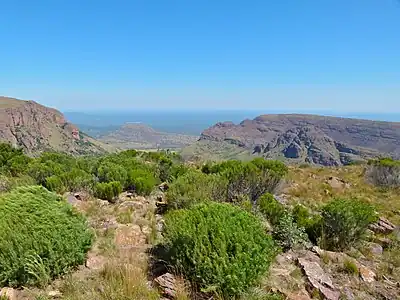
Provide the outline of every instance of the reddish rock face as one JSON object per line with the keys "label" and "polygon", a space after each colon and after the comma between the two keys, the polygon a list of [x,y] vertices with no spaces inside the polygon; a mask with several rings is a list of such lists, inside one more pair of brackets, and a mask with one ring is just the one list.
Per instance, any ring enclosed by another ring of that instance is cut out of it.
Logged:
{"label": "reddish rock face", "polygon": [[62,113],[52,108],[46,107],[33,101],[26,101],[3,97],[0,97],[0,142],[8,142],[16,146],[22,147],[26,152],[31,154],[42,151],[53,150],[72,153],[97,152],[102,152],[101,148],[93,146],[90,142],[84,144],[78,142],[81,140],[78,128],[72,124],[68,123]]}
{"label": "reddish rock face", "polygon": [[294,160],[317,164],[332,166],[346,164],[356,159],[367,156],[373,156],[377,153],[400,157],[400,123],[350,119],[309,115],[287,114],[279,115],[263,115],[251,120],[245,120],[237,125],[230,122],[219,123],[205,130],[201,135],[200,140],[210,141],[227,142],[248,150],[251,153],[273,158],[282,156],[289,160]]}

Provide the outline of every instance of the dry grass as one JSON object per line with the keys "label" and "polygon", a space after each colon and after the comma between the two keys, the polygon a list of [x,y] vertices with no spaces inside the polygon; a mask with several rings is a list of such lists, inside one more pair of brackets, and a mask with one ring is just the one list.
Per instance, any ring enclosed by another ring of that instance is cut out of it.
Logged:
{"label": "dry grass", "polygon": [[[326,168],[316,167],[290,168],[289,179],[291,182],[288,188],[286,188],[285,193],[290,194],[295,202],[300,202],[312,208],[316,208],[335,197],[339,197],[354,198],[366,201],[373,204],[381,214],[397,224],[400,223],[400,191],[395,189],[383,189],[375,186],[367,182],[364,173],[364,166],[350,166],[334,168],[324,167]],[[348,187],[333,188],[327,181],[331,176],[340,178],[351,185]]]}
{"label": "dry grass", "polygon": [[157,291],[149,287],[147,280],[147,261],[141,258],[144,257],[138,253],[132,252],[130,258],[121,259],[119,256],[109,260],[103,268],[98,274],[94,274],[92,278],[81,280],[71,277],[66,280],[62,286],[61,291],[65,300],[103,300],[154,299],[159,299],[159,295]]}

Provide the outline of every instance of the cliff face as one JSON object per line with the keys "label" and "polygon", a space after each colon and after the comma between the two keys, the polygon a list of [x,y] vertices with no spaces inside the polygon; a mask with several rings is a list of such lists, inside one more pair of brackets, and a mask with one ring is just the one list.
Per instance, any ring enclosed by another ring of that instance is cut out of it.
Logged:
{"label": "cliff face", "polygon": [[338,165],[347,164],[353,161],[380,155],[387,155],[400,158],[400,123],[329,117],[310,115],[297,115],[263,115],[251,120],[245,120],[237,125],[230,122],[219,123],[205,130],[202,134],[198,143],[200,145],[210,142],[215,146],[216,142],[232,144],[249,152],[254,155],[260,155],[270,158],[281,158],[294,162],[305,162],[324,165]]}
{"label": "cliff face", "polygon": [[80,133],[77,127],[67,122],[62,113],[54,109],[43,106],[33,101],[25,101],[4,97],[0,97],[0,141],[8,142],[14,145],[22,147],[28,153],[33,154],[37,152],[52,150],[66,152],[74,154],[97,153],[106,151],[101,144],[89,137]]}

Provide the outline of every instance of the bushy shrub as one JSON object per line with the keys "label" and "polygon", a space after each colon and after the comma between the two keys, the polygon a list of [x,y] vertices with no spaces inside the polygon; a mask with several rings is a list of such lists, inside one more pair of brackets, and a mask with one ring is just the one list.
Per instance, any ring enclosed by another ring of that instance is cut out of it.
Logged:
{"label": "bushy shrub", "polygon": [[94,188],[94,196],[100,199],[111,201],[116,197],[122,192],[122,187],[121,183],[117,181],[112,181],[114,182],[101,183],[97,183]]}
{"label": "bushy shrub", "polygon": [[264,195],[257,199],[257,204],[260,211],[268,220],[272,225],[274,225],[278,224],[281,218],[285,215],[286,211],[284,206],[279,202],[275,199],[273,195],[269,193],[265,193]]}
{"label": "bushy shrub", "polygon": [[137,170],[132,170],[128,173],[128,177],[126,187],[127,189],[131,189],[136,191],[139,195],[145,195],[143,196],[149,195],[154,188],[154,187],[157,183],[157,181],[153,174],[149,171],[141,169],[135,169]]}
{"label": "bushy shrub", "polygon": [[287,168],[283,163],[276,161],[266,160],[262,158],[257,158],[250,162],[245,162],[234,160],[227,161],[210,166],[209,164],[203,166],[201,170],[205,173],[214,174],[219,174],[223,176],[228,180],[227,191],[227,196],[230,201],[233,201],[242,195],[247,195],[253,202],[266,192],[273,193],[279,185],[283,176],[287,174]]}
{"label": "bushy shrub", "polygon": [[369,224],[377,220],[377,217],[373,207],[366,203],[357,200],[349,199],[336,199],[326,205],[322,210],[322,233],[321,246],[327,249],[341,251],[349,248],[360,241]]}
{"label": "bushy shrub", "polygon": [[100,182],[111,182],[115,181],[120,182],[121,185],[124,186],[126,182],[127,178],[127,173],[126,169],[122,166],[115,163],[110,162],[106,162],[101,164],[98,169],[97,174],[97,176]]}
{"label": "bushy shrub", "polygon": [[369,160],[366,174],[369,180],[374,184],[379,186],[388,187],[400,187],[400,161],[397,161],[390,158],[384,158],[380,159],[374,160]]}
{"label": "bushy shrub", "polygon": [[304,228],[299,226],[294,222],[293,217],[290,213],[284,213],[277,223],[274,228],[274,232],[273,236],[278,242],[282,248],[286,250],[291,249],[296,249],[301,248],[306,246],[309,241],[306,233]]}
{"label": "bushy shrub", "polygon": [[168,206],[173,209],[186,208],[198,203],[211,200],[221,202],[226,200],[227,184],[226,180],[219,175],[213,174],[207,175],[195,170],[192,170],[180,177],[170,185],[166,195]]}
{"label": "bushy shrub", "polygon": [[259,219],[251,214],[227,203],[211,203],[197,205],[188,210],[177,210],[169,212],[165,217],[166,225],[165,237],[170,251],[169,261],[189,279],[206,290],[219,292],[227,298],[232,299],[232,297],[241,293],[258,280],[260,276],[266,272],[276,253],[277,249],[271,237],[266,234]]}
{"label": "bushy shrub", "polygon": [[0,173],[1,173],[13,176],[17,176],[24,173],[26,170],[27,166],[31,159],[24,154],[22,149],[13,147],[13,146],[7,143],[0,143]]}
{"label": "bushy shrub", "polygon": [[65,200],[41,187],[36,186],[18,188],[0,197],[0,285],[18,286],[25,285],[44,285],[52,278],[66,272],[71,268],[84,262],[86,254],[92,244],[93,234],[88,228],[84,217],[75,211]]}
{"label": "bushy shrub", "polygon": [[262,158],[259,157],[252,160],[251,163],[253,164],[259,169],[263,171],[270,171],[274,173],[279,177],[283,177],[287,175],[288,171],[288,167],[282,162],[277,160],[270,160]]}
{"label": "bushy shrub", "polygon": [[312,243],[316,244],[320,238],[322,233],[322,219],[321,215],[317,214],[310,214],[309,210],[302,205],[298,204],[293,208],[292,214],[295,221],[299,227],[303,227],[309,238]]}
{"label": "bushy shrub", "polygon": [[66,189],[60,177],[55,175],[48,177],[46,179],[45,187],[49,190],[54,192],[61,193],[65,192]]}

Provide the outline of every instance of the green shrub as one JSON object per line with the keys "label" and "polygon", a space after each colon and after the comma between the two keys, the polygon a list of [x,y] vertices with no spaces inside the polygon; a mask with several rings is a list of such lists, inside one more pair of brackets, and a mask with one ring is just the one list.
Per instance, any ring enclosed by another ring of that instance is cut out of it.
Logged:
{"label": "green shrub", "polygon": [[0,286],[43,285],[47,284],[50,279],[66,272],[71,268],[84,262],[86,254],[92,243],[93,235],[87,226],[85,218],[74,210],[65,200],[42,187],[36,186],[18,188],[0,197]]}
{"label": "green shrub", "polygon": [[169,207],[173,209],[188,208],[193,205],[202,202],[212,200],[220,202],[226,201],[227,183],[225,179],[219,175],[213,174],[207,175],[195,170],[192,170],[180,177],[171,184],[166,194],[166,197]]}
{"label": "green shrub", "polygon": [[124,186],[127,179],[127,172],[124,167],[115,163],[110,162],[106,162],[101,164],[98,169],[97,174],[97,176],[100,182],[111,182],[116,181],[120,182],[121,185]]}
{"label": "green shrub", "polygon": [[270,160],[262,158],[254,158],[250,163],[256,166],[259,170],[266,171],[271,171],[280,177],[282,177],[286,176],[288,172],[288,168],[283,162],[275,160]]}
{"label": "green shrub", "polygon": [[230,201],[233,201],[241,195],[247,195],[253,203],[262,195],[266,193],[273,193],[278,186],[285,172],[277,166],[281,164],[268,162],[267,160],[262,159],[260,160],[255,160],[247,163],[238,161],[229,161],[216,165],[212,167],[213,173],[217,172],[228,179],[227,196]]}
{"label": "green shrub", "polygon": [[7,143],[0,143],[0,173],[13,176],[17,176],[23,174],[26,170],[29,163],[31,159],[24,154],[22,148],[16,148],[11,145]]}
{"label": "green shrub", "polygon": [[61,193],[65,192],[66,189],[62,181],[59,176],[53,175],[54,176],[47,177],[45,187],[49,190],[54,192]]}
{"label": "green shrub", "polygon": [[157,183],[157,181],[153,174],[149,171],[141,169],[136,169],[129,172],[126,186],[128,190],[129,189],[135,190],[139,195],[145,195],[143,196],[149,195],[154,188]]}
{"label": "green shrub", "polygon": [[97,183],[94,188],[94,196],[100,199],[111,201],[116,197],[122,192],[122,188],[121,183],[117,181],[112,181],[114,182],[102,183]]}
{"label": "green shrub", "polygon": [[218,292],[228,299],[243,292],[254,283],[266,272],[277,251],[276,247],[271,237],[266,234],[260,220],[251,214],[229,204],[223,203],[198,204],[188,210],[175,210],[168,213],[165,218],[166,224],[165,236],[170,255],[168,259],[173,265],[189,279],[205,290]]}
{"label": "green shrub", "polygon": [[294,222],[293,217],[290,213],[286,213],[281,217],[279,221],[274,228],[274,232],[273,235],[283,249],[287,250],[292,249],[296,249],[301,248],[306,246],[309,241],[306,233],[304,227],[298,227],[296,223]]}
{"label": "green shrub", "polygon": [[370,205],[360,201],[351,199],[336,199],[326,205],[322,210],[322,244],[321,246],[327,249],[341,251],[350,248],[361,240],[369,224],[377,220],[374,208]]}
{"label": "green shrub", "polygon": [[321,223],[322,217],[317,214],[310,214],[309,210],[305,207],[303,205],[297,204],[293,209],[292,213],[294,221],[297,223],[298,227],[303,227],[312,243],[316,244],[321,236],[322,232],[322,221]]}
{"label": "green shrub", "polygon": [[286,211],[284,206],[279,202],[275,199],[273,195],[269,193],[266,193],[257,199],[257,204],[260,211],[268,220],[272,225],[274,225],[278,224],[281,218],[285,215]]}
{"label": "green shrub", "polygon": [[93,175],[89,174],[83,170],[77,168],[73,168],[71,171],[65,172],[62,174],[60,176],[64,186],[66,187],[68,191],[72,192],[81,191],[92,191],[95,181],[95,179]]}

